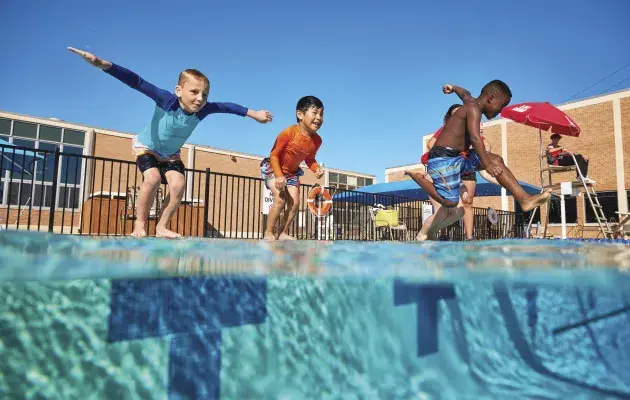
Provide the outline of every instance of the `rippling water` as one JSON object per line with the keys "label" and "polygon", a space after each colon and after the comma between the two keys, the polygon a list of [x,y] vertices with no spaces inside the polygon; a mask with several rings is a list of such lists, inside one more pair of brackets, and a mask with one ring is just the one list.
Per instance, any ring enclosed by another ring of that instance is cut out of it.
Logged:
{"label": "rippling water", "polygon": [[507,399],[630,398],[630,336],[629,291],[630,246],[625,244],[526,240],[455,243],[266,242],[219,239],[214,240],[106,239],[14,232],[0,232],[0,397],[12,399],[34,398],[59,399],[169,399],[192,398],[257,399]]}

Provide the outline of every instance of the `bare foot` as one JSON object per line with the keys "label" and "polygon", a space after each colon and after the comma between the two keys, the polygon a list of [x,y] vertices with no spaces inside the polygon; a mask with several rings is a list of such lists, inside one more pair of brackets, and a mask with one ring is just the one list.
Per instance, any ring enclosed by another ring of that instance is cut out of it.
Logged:
{"label": "bare foot", "polygon": [[182,236],[181,235],[175,232],[169,230],[163,227],[156,227],[156,237],[173,238],[179,238]]}
{"label": "bare foot", "polygon": [[143,228],[137,228],[139,227],[135,228],[131,235],[133,237],[146,237],[147,235],[146,230]]}
{"label": "bare foot", "polygon": [[542,205],[548,201],[551,195],[551,189],[550,189],[537,195],[530,196],[524,200],[521,204],[521,208],[526,212],[531,210],[538,206]]}
{"label": "bare foot", "polygon": [[431,229],[428,233],[426,233],[422,231],[419,232],[416,237],[416,241],[425,241],[430,240],[428,241],[433,241],[438,239],[438,235],[440,231],[435,231]]}
{"label": "bare foot", "polygon": [[278,240],[296,240],[295,238],[285,233],[281,233],[278,238]]}
{"label": "bare foot", "polygon": [[265,233],[263,240],[275,241],[276,239],[274,234],[272,233]]}

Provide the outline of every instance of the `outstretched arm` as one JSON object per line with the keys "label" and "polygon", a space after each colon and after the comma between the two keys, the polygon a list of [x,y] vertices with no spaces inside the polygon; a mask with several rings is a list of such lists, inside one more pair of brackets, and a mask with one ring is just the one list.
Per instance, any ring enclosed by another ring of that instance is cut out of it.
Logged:
{"label": "outstretched arm", "polygon": [[229,102],[208,102],[203,109],[205,115],[217,113],[225,113],[237,115],[245,117],[246,116],[251,118],[261,123],[266,123],[273,120],[273,115],[269,111],[263,110],[252,110],[238,104]]}
{"label": "outstretched arm", "polygon": [[106,60],[102,59],[91,53],[79,50],[68,46],[68,50],[83,57],[88,63],[100,69],[124,83],[130,87],[144,94],[154,100],[159,106],[163,106],[168,99],[173,96],[170,92],[159,88],[143,79],[135,73],[125,68]]}
{"label": "outstretched arm", "polygon": [[443,86],[443,91],[445,94],[456,93],[461,100],[465,103],[470,102],[475,100],[475,99],[468,90],[465,89],[454,85],[450,85],[448,84]]}
{"label": "outstretched arm", "polygon": [[100,58],[91,53],[84,51],[71,47],[67,47],[68,50],[82,57],[90,64],[102,70],[106,70],[112,67],[112,63],[106,60]]}
{"label": "outstretched arm", "polygon": [[270,122],[273,120],[273,116],[269,111],[265,110],[253,110],[249,109],[247,113],[247,116],[255,120],[260,123],[265,123]]}

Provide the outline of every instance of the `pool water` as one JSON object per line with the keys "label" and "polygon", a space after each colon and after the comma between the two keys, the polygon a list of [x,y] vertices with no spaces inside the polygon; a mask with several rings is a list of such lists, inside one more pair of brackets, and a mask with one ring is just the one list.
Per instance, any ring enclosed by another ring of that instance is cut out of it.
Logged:
{"label": "pool water", "polygon": [[459,243],[329,242],[302,241],[274,243],[223,239],[107,239],[2,231],[0,235],[0,399],[567,399],[630,398],[630,246],[626,243],[598,243],[567,241],[508,240]]}

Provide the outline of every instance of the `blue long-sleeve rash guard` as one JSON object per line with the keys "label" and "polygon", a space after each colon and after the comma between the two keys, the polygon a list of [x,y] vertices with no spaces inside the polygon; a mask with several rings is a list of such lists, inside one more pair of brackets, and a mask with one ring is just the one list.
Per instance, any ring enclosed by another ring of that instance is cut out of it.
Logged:
{"label": "blue long-sleeve rash guard", "polygon": [[227,102],[208,102],[200,111],[190,114],[185,112],[181,107],[175,94],[157,87],[143,79],[135,73],[121,66],[112,63],[112,67],[104,71],[134,89],[144,94],[155,101],[156,105],[151,122],[138,133],[138,141],[143,145],[165,157],[174,154],[179,151],[200,121],[210,114],[219,113],[225,113],[246,116],[248,109],[240,105]]}

